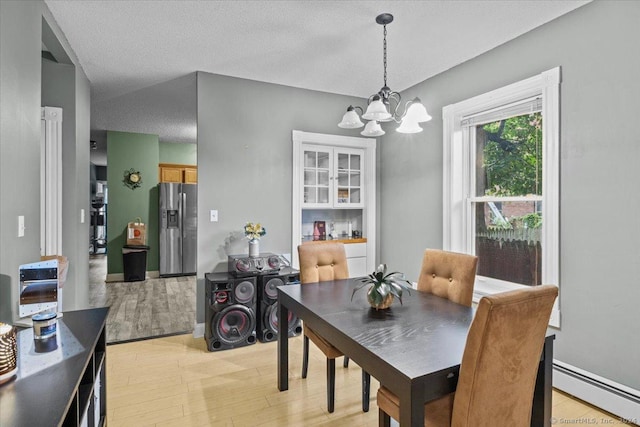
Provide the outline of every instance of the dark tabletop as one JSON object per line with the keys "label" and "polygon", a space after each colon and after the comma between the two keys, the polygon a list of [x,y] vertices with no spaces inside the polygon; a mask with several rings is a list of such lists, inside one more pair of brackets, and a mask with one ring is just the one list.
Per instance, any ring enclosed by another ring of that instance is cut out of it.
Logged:
{"label": "dark tabletop", "polygon": [[[449,300],[415,290],[403,295],[403,305],[396,299],[389,310],[375,310],[370,307],[366,298],[366,287],[356,293],[351,302],[351,293],[358,281],[351,279],[302,285],[293,285],[279,288],[286,305],[306,319],[322,318],[329,326],[313,322],[318,334],[325,335],[329,341],[360,364],[359,359],[380,360],[389,365],[378,372],[374,369],[369,369],[371,374],[387,385],[385,380],[391,380],[399,374],[408,379],[421,379],[430,374],[458,366],[461,361],[468,331],[474,312],[472,308],[454,303]],[[391,389],[396,388],[389,383]]]}
{"label": "dark tabletop", "polygon": [[37,353],[32,328],[25,329],[18,331],[18,369],[17,378],[0,386],[0,426],[42,426],[57,425],[63,420],[86,367],[90,361],[101,331],[105,325],[108,308],[92,309],[66,312],[58,319],[55,350]]}

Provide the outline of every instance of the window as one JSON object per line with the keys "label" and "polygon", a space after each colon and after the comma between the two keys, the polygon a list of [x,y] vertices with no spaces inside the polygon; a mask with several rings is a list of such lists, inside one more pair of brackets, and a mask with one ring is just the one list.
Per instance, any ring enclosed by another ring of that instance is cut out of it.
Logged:
{"label": "window", "polygon": [[[443,246],[448,250],[476,254],[479,258],[478,273],[474,290],[476,300],[484,295],[522,287],[549,284],[559,285],[558,261],[559,257],[559,99],[560,68],[555,68],[528,79],[444,108],[444,191]],[[559,326],[559,306],[557,302],[551,320],[551,326]]]}

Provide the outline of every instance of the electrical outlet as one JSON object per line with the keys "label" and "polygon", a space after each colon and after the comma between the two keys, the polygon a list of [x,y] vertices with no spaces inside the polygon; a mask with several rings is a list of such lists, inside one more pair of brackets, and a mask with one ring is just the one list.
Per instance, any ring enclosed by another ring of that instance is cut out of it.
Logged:
{"label": "electrical outlet", "polygon": [[218,210],[210,210],[210,222],[218,222]]}
{"label": "electrical outlet", "polygon": [[25,218],[23,215],[19,215],[21,216],[18,216],[18,237],[24,237],[25,233]]}

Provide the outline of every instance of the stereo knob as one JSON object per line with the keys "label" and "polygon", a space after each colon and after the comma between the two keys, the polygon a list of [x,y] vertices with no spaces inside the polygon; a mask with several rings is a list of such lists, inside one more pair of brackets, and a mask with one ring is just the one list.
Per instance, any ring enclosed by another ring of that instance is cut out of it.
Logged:
{"label": "stereo knob", "polygon": [[236,268],[238,271],[245,272],[249,270],[250,268],[250,264],[247,259],[238,259],[236,262]]}

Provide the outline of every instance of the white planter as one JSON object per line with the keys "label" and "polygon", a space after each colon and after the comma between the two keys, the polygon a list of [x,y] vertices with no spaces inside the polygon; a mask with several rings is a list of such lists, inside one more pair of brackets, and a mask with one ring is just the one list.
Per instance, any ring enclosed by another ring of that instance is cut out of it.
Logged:
{"label": "white planter", "polygon": [[249,241],[249,256],[252,257],[258,257],[259,255],[259,240],[257,239],[253,239]]}

